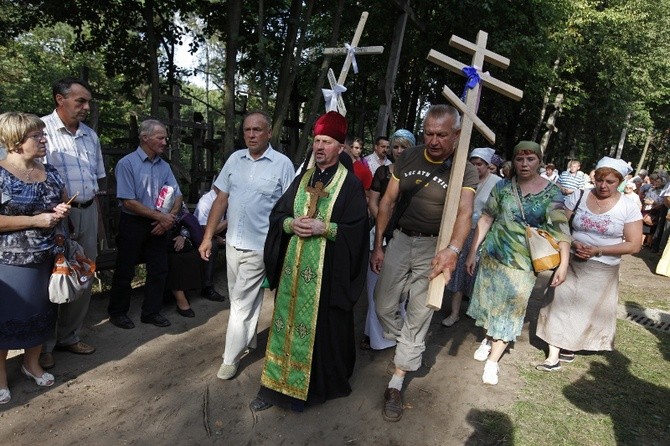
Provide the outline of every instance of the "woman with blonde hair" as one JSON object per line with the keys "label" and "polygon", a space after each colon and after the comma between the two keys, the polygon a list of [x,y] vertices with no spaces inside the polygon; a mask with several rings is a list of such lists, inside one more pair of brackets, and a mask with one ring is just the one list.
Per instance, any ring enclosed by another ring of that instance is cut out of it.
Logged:
{"label": "woman with blonde hair", "polygon": [[46,155],[46,138],[43,132],[45,125],[37,116],[23,113],[8,112],[0,115],[0,146],[4,147],[5,155],[0,161],[0,261],[0,309],[0,405],[9,402],[11,397],[7,382],[6,359],[9,349],[24,349],[21,371],[27,377],[34,380],[38,386],[52,386],[55,378],[40,366],[39,357],[43,344],[55,330],[57,307],[48,300],[48,283],[53,265],[55,242],[55,227],[69,214],[70,206],[64,203],[67,199],[64,182],[54,167],[42,163],[41,158]]}

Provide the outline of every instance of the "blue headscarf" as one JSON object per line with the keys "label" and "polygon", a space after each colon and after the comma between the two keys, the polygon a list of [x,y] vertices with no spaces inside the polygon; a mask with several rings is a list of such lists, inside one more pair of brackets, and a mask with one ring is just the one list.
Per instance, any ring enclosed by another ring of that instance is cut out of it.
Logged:
{"label": "blue headscarf", "polygon": [[408,140],[411,144],[411,146],[415,146],[416,144],[416,140],[414,134],[408,130],[404,129],[397,129],[393,134],[391,138],[392,140],[396,138],[404,138]]}

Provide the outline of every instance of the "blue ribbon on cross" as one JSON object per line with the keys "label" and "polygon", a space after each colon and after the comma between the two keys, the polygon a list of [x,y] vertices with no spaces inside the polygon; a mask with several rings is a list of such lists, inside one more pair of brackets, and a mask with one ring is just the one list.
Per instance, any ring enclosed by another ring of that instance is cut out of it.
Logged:
{"label": "blue ribbon on cross", "polygon": [[473,88],[480,82],[480,78],[477,67],[467,66],[462,68],[462,72],[464,73],[467,78],[467,80],[460,98],[464,103],[465,101],[468,90]]}

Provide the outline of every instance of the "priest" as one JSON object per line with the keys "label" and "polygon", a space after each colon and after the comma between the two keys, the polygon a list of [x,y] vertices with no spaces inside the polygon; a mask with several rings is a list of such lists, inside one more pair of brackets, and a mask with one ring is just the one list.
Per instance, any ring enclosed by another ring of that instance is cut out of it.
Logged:
{"label": "priest", "polygon": [[360,181],[338,161],[347,131],[346,119],[334,110],[319,117],[314,126],[313,151],[316,165],[300,174],[276,204],[270,215],[270,228],[265,246],[266,271],[271,288],[278,289],[258,396],[249,405],[254,412],[264,410],[274,405],[301,411],[305,406],[322,403],[327,400],[348,395],[352,391],[348,381],[354,370],[355,351],[353,308],[364,287],[368,252],[368,232],[366,200]]}

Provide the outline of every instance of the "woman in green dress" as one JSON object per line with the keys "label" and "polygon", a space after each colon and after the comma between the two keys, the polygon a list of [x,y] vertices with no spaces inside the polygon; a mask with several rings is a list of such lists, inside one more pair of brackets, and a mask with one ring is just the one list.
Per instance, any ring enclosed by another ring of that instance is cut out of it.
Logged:
{"label": "woman in green dress", "polygon": [[[478,222],[472,245],[466,263],[469,273],[473,274],[478,252],[480,257],[479,270],[467,314],[476,320],[476,324],[486,329],[486,336],[474,355],[475,360],[486,361],[482,378],[484,383],[494,385],[498,383],[498,362],[510,341],[514,341],[521,333],[528,300],[536,280],[525,236],[525,224],[546,230],[559,242],[561,261],[553,276],[550,285],[555,288],[565,280],[568,264],[570,241],[569,231],[563,205],[563,196],[558,186],[540,176],[541,148],[536,142],[522,141],[514,147],[512,179],[500,181],[494,187]],[[519,207],[519,202],[523,206],[525,222]]]}

